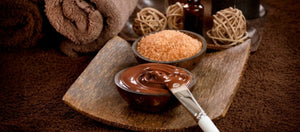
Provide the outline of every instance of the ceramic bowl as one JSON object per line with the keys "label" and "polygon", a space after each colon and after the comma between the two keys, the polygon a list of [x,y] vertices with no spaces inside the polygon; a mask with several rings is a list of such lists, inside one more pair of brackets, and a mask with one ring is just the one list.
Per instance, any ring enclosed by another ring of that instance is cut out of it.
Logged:
{"label": "ceramic bowl", "polygon": [[199,62],[203,56],[206,52],[207,47],[207,43],[203,36],[200,35],[196,33],[190,31],[182,30],[177,30],[190,36],[202,42],[202,49],[195,55],[184,59],[173,61],[159,61],[153,60],[146,58],[140,54],[139,54],[137,50],[137,46],[140,40],[144,37],[151,34],[156,33],[156,32],[151,33],[140,37],[133,42],[132,49],[136,58],[139,63],[160,63],[173,65],[184,68],[190,70],[192,70]]}
{"label": "ceramic bowl", "polygon": [[[147,112],[158,112],[167,110],[179,104],[177,100],[170,92],[168,93],[148,93],[138,92],[131,90],[124,85],[120,80],[119,77],[127,68],[118,72],[115,76],[114,80],[116,85],[117,85],[117,89],[119,93],[122,97],[129,105],[131,108]],[[192,79],[190,83],[187,87],[188,87],[190,91],[192,91],[196,82],[195,76],[189,71],[183,68],[180,69],[182,69],[189,73],[192,77]]]}

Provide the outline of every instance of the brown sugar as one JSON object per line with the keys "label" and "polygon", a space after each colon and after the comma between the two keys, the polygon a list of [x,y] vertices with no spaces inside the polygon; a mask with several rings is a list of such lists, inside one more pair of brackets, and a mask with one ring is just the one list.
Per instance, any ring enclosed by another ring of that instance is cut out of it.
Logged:
{"label": "brown sugar", "polygon": [[195,55],[201,51],[202,47],[202,43],[198,40],[191,37],[179,31],[173,30],[164,30],[153,34],[151,34],[141,39],[137,46],[137,49],[138,53],[147,58],[152,60],[161,61],[174,61],[184,59]]}

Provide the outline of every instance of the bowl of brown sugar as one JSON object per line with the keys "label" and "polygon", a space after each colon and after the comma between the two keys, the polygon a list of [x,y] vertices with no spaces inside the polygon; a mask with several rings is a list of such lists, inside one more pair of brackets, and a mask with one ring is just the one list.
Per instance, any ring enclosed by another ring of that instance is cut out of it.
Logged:
{"label": "bowl of brown sugar", "polygon": [[198,64],[202,56],[205,54],[207,46],[206,40],[200,35],[196,33],[190,31],[182,30],[163,30],[158,32],[154,32],[143,36],[134,41],[132,48],[136,58],[139,63],[158,63],[174,65],[180,67],[191,70]]}

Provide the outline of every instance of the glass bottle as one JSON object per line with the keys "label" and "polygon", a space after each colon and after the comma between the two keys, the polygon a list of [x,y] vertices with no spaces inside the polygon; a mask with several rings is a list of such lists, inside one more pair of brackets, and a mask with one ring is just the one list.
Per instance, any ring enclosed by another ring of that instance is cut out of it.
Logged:
{"label": "glass bottle", "polygon": [[201,4],[201,0],[188,0],[187,3],[183,6],[185,14],[184,19],[184,29],[187,30],[192,31],[198,33],[202,35],[203,27],[204,9],[203,5]]}

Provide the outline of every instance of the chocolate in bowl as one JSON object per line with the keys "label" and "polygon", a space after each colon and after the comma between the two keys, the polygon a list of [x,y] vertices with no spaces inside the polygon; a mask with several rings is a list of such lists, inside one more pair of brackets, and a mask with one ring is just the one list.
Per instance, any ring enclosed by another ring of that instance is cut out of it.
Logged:
{"label": "chocolate in bowl", "polygon": [[[157,63],[145,63],[147,64],[142,64],[128,68],[122,70],[115,75],[115,84],[118,86],[117,89],[119,93],[123,98],[132,108],[144,111],[151,112],[156,112],[166,110],[179,103],[178,102],[173,95],[169,92],[168,87],[174,83],[186,84],[189,89],[192,90],[195,83],[195,78],[193,74],[187,70],[182,68],[170,65]],[[170,77],[168,82],[163,82],[164,75]]]}

